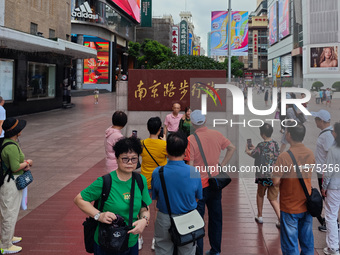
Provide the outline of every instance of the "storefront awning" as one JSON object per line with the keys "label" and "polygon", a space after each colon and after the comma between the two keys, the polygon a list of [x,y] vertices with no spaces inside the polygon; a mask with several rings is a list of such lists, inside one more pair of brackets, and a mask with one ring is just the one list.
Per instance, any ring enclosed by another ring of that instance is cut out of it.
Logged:
{"label": "storefront awning", "polygon": [[55,40],[47,39],[42,37],[29,34],[4,27],[0,27],[0,48],[10,49],[28,52],[51,52],[69,56],[82,59],[88,58],[92,58],[97,56],[97,50],[64,40],[60,39]]}

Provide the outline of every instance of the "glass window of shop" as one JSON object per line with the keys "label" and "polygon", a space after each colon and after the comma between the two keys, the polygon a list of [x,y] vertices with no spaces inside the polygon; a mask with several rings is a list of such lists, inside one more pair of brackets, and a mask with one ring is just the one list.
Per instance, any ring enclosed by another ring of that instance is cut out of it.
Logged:
{"label": "glass window of shop", "polygon": [[0,59],[0,96],[5,100],[13,101],[13,94],[14,74],[14,60],[12,60]]}
{"label": "glass window of shop", "polygon": [[27,99],[36,99],[51,98],[55,97],[56,71],[56,65],[40,63],[32,62],[28,62],[28,76]]}

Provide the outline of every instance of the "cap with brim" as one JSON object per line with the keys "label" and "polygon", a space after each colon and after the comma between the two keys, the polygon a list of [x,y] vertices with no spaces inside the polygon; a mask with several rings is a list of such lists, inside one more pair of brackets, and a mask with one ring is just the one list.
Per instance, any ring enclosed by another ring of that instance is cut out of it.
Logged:
{"label": "cap with brim", "polygon": [[14,136],[18,134],[25,128],[26,124],[26,120],[21,120],[13,118],[7,118],[3,123],[2,127],[5,132],[5,138],[9,138]]}
{"label": "cap with brim", "polygon": [[317,112],[311,112],[312,116],[317,117],[326,122],[330,122],[331,120],[331,116],[329,112],[325,110],[321,110]]}
{"label": "cap with brim", "polygon": [[204,124],[206,119],[206,118],[201,112],[201,110],[194,110],[191,114],[190,116],[191,122],[193,125],[199,126]]}

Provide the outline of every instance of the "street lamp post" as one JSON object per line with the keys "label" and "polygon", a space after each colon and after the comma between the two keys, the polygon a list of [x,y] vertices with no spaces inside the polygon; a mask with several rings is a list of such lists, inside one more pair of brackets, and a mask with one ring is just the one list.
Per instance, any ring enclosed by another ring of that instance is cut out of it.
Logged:
{"label": "street lamp post", "polygon": [[228,30],[228,81],[230,84],[231,80],[231,23],[232,25],[231,19],[232,15],[231,14],[231,0],[229,0],[228,13],[228,25],[229,23]]}

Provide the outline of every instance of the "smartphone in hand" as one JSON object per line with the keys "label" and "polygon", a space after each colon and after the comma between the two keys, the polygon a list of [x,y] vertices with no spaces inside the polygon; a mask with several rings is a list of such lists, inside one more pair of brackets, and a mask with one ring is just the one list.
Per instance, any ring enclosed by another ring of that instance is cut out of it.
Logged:
{"label": "smartphone in hand", "polygon": [[251,146],[252,148],[253,144],[252,146],[252,140],[251,139],[247,139],[247,145],[249,150]]}

